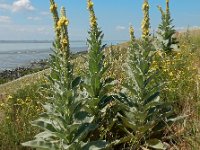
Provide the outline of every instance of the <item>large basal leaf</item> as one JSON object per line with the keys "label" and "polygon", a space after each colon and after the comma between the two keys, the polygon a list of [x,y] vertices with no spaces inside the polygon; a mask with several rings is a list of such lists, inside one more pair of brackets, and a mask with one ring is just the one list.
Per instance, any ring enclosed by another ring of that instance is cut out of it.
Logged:
{"label": "large basal leaf", "polygon": [[151,148],[158,150],[166,150],[166,147],[165,146],[160,140],[156,139],[153,139],[146,141],[146,145]]}
{"label": "large basal leaf", "polygon": [[55,128],[55,124],[53,124],[53,122],[48,119],[44,118],[40,118],[40,119],[33,121],[32,124],[34,126],[36,126],[44,130],[47,130],[52,132],[56,132],[59,127],[57,129]]}
{"label": "large basal leaf", "polygon": [[101,98],[101,99],[99,103],[100,108],[103,108],[104,107],[114,99],[112,95],[109,96],[105,95]]}
{"label": "large basal leaf", "polygon": [[76,113],[75,112],[74,119],[76,123],[90,123],[94,120],[94,116],[89,115],[89,113],[84,111],[80,111]]}
{"label": "large basal leaf", "polygon": [[74,79],[72,83],[72,88],[74,88],[78,86],[81,82],[81,77],[78,77]]}
{"label": "large basal leaf", "polygon": [[37,139],[35,140],[23,143],[21,144],[24,146],[28,147],[37,148],[49,150],[56,150],[60,149],[57,147],[57,143],[50,142],[42,140]]}
{"label": "large basal leaf", "polygon": [[145,105],[155,100],[160,100],[158,98],[160,94],[160,92],[159,91],[155,93],[149,97],[145,100],[144,101],[144,105]]}
{"label": "large basal leaf", "polygon": [[182,120],[188,117],[188,115],[185,115],[181,116],[175,116],[167,119],[167,122],[174,122]]}
{"label": "large basal leaf", "polygon": [[97,141],[95,141],[89,142],[82,147],[82,150],[100,150],[105,149],[108,143],[108,142],[101,140]]}
{"label": "large basal leaf", "polygon": [[45,131],[43,132],[42,132],[36,135],[35,138],[38,139],[49,139],[53,137],[57,137],[56,136],[53,132]]}
{"label": "large basal leaf", "polygon": [[72,141],[79,140],[77,141],[82,140],[83,140],[85,136],[86,137],[87,136],[89,132],[94,131],[98,126],[96,124],[84,123],[85,124],[81,124],[81,125],[77,131],[74,137],[74,140]]}

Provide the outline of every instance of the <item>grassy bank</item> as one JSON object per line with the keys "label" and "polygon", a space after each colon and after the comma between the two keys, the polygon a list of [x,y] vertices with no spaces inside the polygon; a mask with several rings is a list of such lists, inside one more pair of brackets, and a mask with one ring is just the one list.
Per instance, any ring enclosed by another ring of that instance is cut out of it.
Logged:
{"label": "grassy bank", "polygon": [[[200,113],[199,88],[200,74],[200,30],[196,31],[189,31],[177,34],[178,39],[180,42],[180,51],[177,57],[174,57],[174,61],[162,60],[163,74],[169,82],[162,92],[163,96],[166,101],[173,101],[173,103],[176,108],[176,112],[182,116],[186,116],[186,119],[178,125],[175,125],[169,128],[166,132],[166,139],[172,149],[181,149],[185,150],[192,149],[196,150],[200,146],[199,142],[200,130],[199,125],[200,121],[199,117]],[[0,85],[0,105],[2,111],[1,114],[1,123],[0,138],[0,149],[23,149],[19,143],[32,139],[35,134],[40,131],[30,125],[30,121],[34,120],[43,110],[40,104],[45,102],[46,98],[40,95],[40,87],[49,86],[44,77],[45,74],[49,74],[49,70],[47,69],[36,73],[30,74],[13,81]],[[117,92],[121,90],[120,86],[125,78],[124,70],[123,66],[126,60],[128,43],[124,43],[119,45],[106,48],[105,52],[106,58],[105,63],[111,62],[110,69],[106,72],[105,77],[110,76],[118,80],[115,90]],[[72,63],[75,67],[75,74],[82,75],[86,74],[86,63],[89,56],[85,53],[80,53],[72,57]],[[173,133],[172,137],[167,136],[168,132]]]}

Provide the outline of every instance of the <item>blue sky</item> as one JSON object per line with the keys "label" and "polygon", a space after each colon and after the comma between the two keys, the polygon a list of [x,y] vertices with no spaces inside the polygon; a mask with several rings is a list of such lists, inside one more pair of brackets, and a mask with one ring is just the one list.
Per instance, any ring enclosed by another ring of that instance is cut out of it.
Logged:
{"label": "blue sky", "polygon": [[[0,40],[50,40],[54,38],[52,17],[49,11],[49,0],[0,0]],[[129,40],[129,33],[128,29],[130,24],[134,26],[136,31],[136,35],[139,36],[140,34],[140,26],[142,18],[142,12],[141,7],[144,0],[93,0],[96,14],[98,21],[99,25],[103,31],[105,35],[105,40]],[[69,29],[70,39],[73,40],[85,40],[87,36],[87,32],[89,27],[88,20],[88,12],[86,9],[86,0],[55,0],[59,7],[59,9],[62,5],[66,7],[67,11],[67,15],[70,21]],[[182,30],[189,26],[192,28],[200,28],[200,0],[171,0],[170,5],[172,16],[174,20],[174,24],[177,30]],[[149,0],[150,5],[150,9],[151,25],[152,30],[156,30],[157,27],[160,21],[160,13],[156,6],[159,5],[165,7],[165,0]]]}

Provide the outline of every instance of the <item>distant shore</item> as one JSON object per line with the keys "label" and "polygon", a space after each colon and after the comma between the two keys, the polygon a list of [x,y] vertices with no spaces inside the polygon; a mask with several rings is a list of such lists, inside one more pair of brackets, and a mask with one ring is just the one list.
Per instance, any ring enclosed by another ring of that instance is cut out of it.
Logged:
{"label": "distant shore", "polygon": [[[49,59],[40,59],[42,60],[32,62],[28,64],[18,67],[14,69],[5,69],[0,71],[0,84],[3,84],[10,81],[17,79],[26,75],[41,71],[42,70],[49,68]],[[74,54],[72,54],[72,56],[73,58],[79,56],[77,55],[82,55],[87,53],[87,51],[80,51],[82,52],[78,52]]]}
{"label": "distant shore", "polygon": [[29,64],[25,66],[18,67],[14,69],[8,69],[0,71],[0,84],[2,84],[19,78],[25,75],[37,72],[48,68],[49,67],[48,62],[48,60],[47,59],[43,59],[45,60],[36,61]]}

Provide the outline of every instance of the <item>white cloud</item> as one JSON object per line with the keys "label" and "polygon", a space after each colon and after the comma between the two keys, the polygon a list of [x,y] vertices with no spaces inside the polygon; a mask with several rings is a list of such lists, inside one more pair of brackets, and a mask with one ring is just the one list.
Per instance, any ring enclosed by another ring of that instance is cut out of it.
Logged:
{"label": "white cloud", "polygon": [[0,4],[0,10],[8,10],[12,9],[12,6],[7,4]]}
{"label": "white cloud", "polygon": [[127,30],[126,29],[126,27],[124,26],[118,25],[117,27],[116,25],[116,30],[119,31]]}
{"label": "white cloud", "polygon": [[49,39],[53,39],[54,35],[53,28],[51,25],[22,25],[11,23],[7,24],[3,23],[0,23],[0,40],[6,40],[4,39],[11,40],[16,40],[16,39],[20,40],[31,39],[44,40]]}
{"label": "white cloud", "polygon": [[27,10],[30,10],[31,11],[35,9],[31,4],[30,0],[18,0],[14,2],[13,1],[12,7],[12,11],[17,12],[15,11],[25,10],[23,9]]}
{"label": "white cloud", "polygon": [[40,15],[46,16],[50,15],[50,13],[46,11],[43,11],[39,13],[42,14]]}
{"label": "white cloud", "polygon": [[39,17],[30,17],[32,16],[26,18],[29,20],[37,21],[42,19]]}
{"label": "white cloud", "polygon": [[0,16],[0,23],[10,23],[11,22],[11,18],[8,16]]}
{"label": "white cloud", "polygon": [[17,0],[12,3],[13,4],[0,3],[0,10],[9,10],[15,12],[19,11],[24,10],[32,11],[36,9],[34,7],[31,3],[30,0]]}

